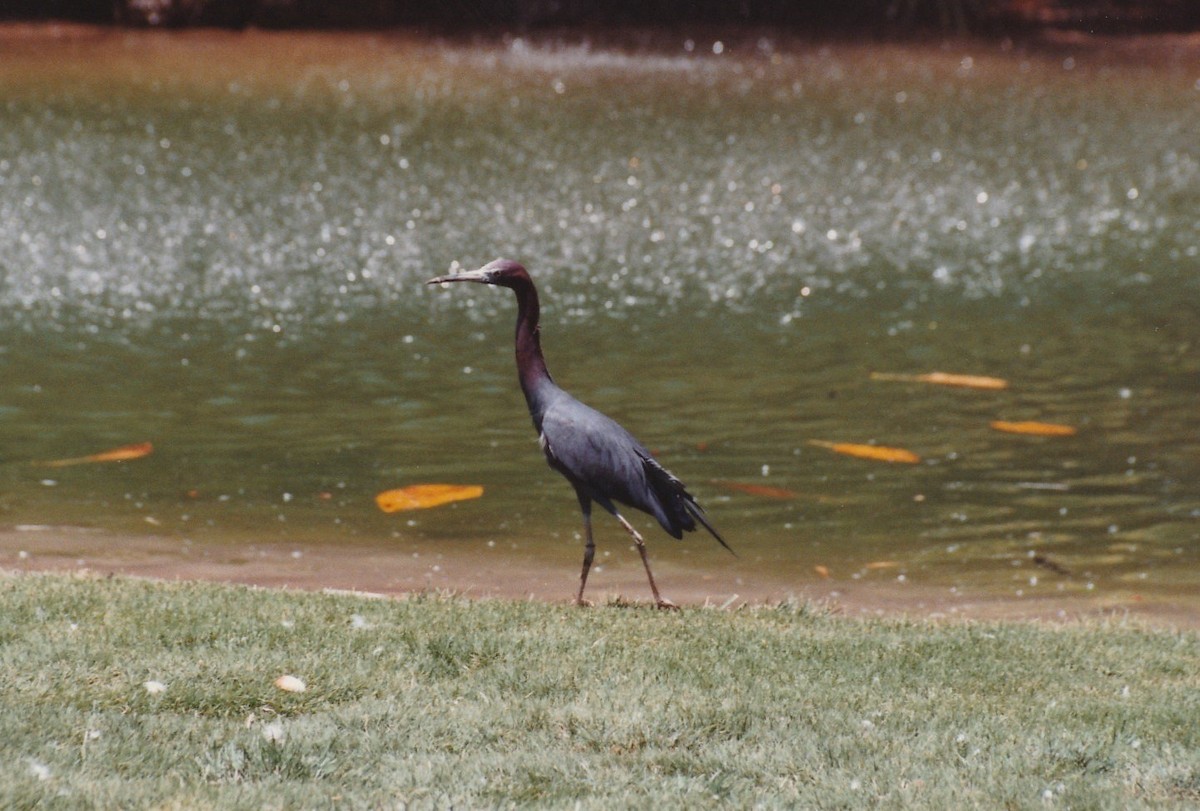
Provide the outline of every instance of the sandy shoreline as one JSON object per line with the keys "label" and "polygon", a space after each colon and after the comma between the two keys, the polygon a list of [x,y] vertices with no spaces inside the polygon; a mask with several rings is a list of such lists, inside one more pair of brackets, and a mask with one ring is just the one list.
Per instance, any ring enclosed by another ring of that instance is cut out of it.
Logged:
{"label": "sandy shoreline", "polygon": [[[92,529],[57,526],[26,526],[0,529],[0,570],[76,572],[167,580],[197,580],[309,591],[344,590],[399,597],[416,592],[440,590],[477,598],[529,599],[564,603],[570,601],[579,571],[556,564],[449,552],[419,555],[401,552],[385,544],[346,546],[290,543],[239,544],[202,542],[162,536],[121,535]],[[664,593],[680,605],[729,607],[794,601],[815,603],[847,617],[910,617],[916,619],[1041,621],[1063,622],[1092,617],[1130,618],[1159,627],[1200,629],[1200,611],[1194,602],[1150,595],[1072,596],[1057,595],[1014,597],[958,592],[916,584],[823,580],[796,583],[758,578],[753,583],[721,571],[700,573],[665,563],[654,570]],[[597,603],[617,597],[641,603],[649,598],[642,570],[631,561],[629,566],[607,567],[589,581],[589,597]]]}

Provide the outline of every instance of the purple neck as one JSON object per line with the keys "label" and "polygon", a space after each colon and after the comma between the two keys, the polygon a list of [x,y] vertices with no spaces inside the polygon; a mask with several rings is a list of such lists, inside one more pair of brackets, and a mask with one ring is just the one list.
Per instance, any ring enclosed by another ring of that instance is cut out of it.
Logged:
{"label": "purple neck", "polygon": [[532,281],[527,278],[520,280],[512,286],[518,301],[518,311],[515,334],[515,351],[520,383],[536,427],[540,430],[541,416],[548,398],[557,388],[547,368],[540,344],[540,309],[538,296]]}

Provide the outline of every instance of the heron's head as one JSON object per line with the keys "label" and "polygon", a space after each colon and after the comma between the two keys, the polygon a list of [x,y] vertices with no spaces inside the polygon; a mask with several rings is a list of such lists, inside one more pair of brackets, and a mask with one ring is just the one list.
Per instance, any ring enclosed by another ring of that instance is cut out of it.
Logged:
{"label": "heron's head", "polygon": [[515,261],[504,259],[497,259],[476,270],[457,273],[436,277],[427,281],[429,285],[454,282],[472,282],[513,288],[522,283],[527,283],[531,280],[524,267]]}

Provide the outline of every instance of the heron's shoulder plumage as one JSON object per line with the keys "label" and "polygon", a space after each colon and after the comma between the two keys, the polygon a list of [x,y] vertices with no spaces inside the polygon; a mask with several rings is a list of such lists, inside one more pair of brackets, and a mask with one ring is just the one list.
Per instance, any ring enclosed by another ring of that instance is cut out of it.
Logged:
{"label": "heron's shoulder plumage", "polygon": [[551,464],[570,479],[586,484],[606,495],[623,500],[622,483],[635,485],[644,484],[645,477],[640,460],[649,453],[629,432],[613,419],[577,400],[564,392],[562,396],[554,398],[543,412],[540,429],[541,442]]}
{"label": "heron's shoulder plumage", "polygon": [[677,538],[701,524],[728,550],[728,545],[706,519],[702,510],[680,480],[658,462],[644,446],[616,421],[560,390],[547,399],[540,414],[539,441],[549,464],[565,476],[579,491],[611,512],[615,512],[614,501],[631,506],[651,514],[669,534]]}

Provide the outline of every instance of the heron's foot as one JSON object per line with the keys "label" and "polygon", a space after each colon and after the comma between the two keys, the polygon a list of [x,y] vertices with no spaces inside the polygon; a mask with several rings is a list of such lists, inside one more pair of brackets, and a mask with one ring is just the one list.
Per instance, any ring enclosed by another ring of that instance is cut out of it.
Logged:
{"label": "heron's foot", "polygon": [[659,598],[656,603],[656,607],[661,610],[668,611],[678,611],[680,610],[679,606],[668,599],[664,598]]}

